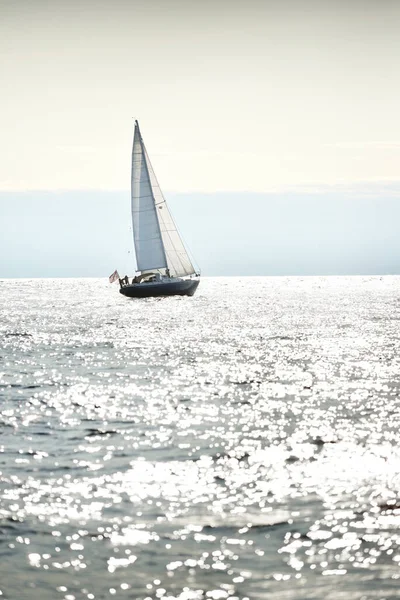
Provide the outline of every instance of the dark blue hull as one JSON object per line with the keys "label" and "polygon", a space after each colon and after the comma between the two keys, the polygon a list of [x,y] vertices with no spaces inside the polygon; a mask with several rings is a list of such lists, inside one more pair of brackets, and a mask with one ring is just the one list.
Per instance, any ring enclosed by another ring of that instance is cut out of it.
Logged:
{"label": "dark blue hull", "polygon": [[120,293],[127,297],[136,298],[156,297],[180,295],[181,296],[193,296],[200,282],[200,279],[188,279],[186,280],[182,280],[162,282],[130,284],[120,287]]}

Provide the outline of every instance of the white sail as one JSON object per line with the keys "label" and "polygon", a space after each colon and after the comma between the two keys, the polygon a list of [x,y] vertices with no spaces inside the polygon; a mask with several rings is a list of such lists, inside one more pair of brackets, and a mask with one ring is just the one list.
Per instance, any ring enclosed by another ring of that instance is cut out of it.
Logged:
{"label": "white sail", "polygon": [[193,266],[177,229],[169,209],[164,197],[149,159],[146,149],[144,148],[145,157],[148,170],[160,227],[161,234],[169,270],[172,276],[179,277],[190,275],[196,272]]}
{"label": "white sail", "polygon": [[138,269],[142,271],[156,269],[168,268],[171,276],[180,277],[193,274],[195,271],[174,222],[159,185],[142,140],[137,122],[136,121],[132,159],[132,208],[133,228]]}
{"label": "white sail", "polygon": [[131,206],[132,210],[133,234],[136,254],[137,266],[140,271],[146,271],[154,269],[162,269],[168,267],[163,242],[161,235],[160,225],[157,216],[154,198],[139,128],[136,121],[132,154]]}

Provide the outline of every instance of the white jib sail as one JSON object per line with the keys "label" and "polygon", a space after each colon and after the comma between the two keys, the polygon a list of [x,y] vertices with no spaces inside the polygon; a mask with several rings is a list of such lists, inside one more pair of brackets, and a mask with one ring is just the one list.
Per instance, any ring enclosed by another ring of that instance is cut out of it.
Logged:
{"label": "white jib sail", "polygon": [[131,203],[132,213],[133,233],[138,271],[144,271],[167,268],[167,261],[159,221],[157,216],[154,198],[139,128],[137,121],[135,127],[132,155]]}
{"label": "white jib sail", "polygon": [[143,143],[143,149],[148,171],[158,219],[168,267],[171,275],[175,277],[180,277],[190,275],[196,273],[180,236],[168,207],[164,198],[148,156],[148,155]]}

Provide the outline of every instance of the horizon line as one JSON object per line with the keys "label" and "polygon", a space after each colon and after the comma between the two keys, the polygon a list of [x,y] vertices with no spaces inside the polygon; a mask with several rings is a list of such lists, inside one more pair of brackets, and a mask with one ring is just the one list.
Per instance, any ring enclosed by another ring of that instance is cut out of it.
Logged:
{"label": "horizon line", "polygon": [[[311,194],[330,193],[340,191],[347,193],[352,193],[356,192],[366,194],[379,192],[381,190],[387,192],[393,191],[400,192],[400,178],[396,179],[380,179],[362,180],[354,182],[321,183],[280,186],[272,186],[261,190],[251,189],[217,189],[213,190],[207,189],[179,190],[164,190],[165,195],[188,195],[245,194],[263,195],[278,194],[302,194],[306,193]],[[130,187],[114,187],[101,188],[91,187],[69,188],[61,187],[48,189],[39,187],[25,188],[0,188],[0,196],[6,194],[20,195],[31,194],[100,193],[98,194],[117,193],[130,194]]]}
{"label": "horizon line", "polygon": [[[362,278],[367,277],[371,278],[396,277],[400,277],[400,271],[397,273],[361,273],[353,274],[349,273],[345,274],[299,274],[295,275],[283,274],[255,275],[244,274],[228,275],[205,275],[201,274],[200,278],[204,279],[219,278],[277,278],[319,278],[323,277],[328,278],[335,278],[358,277]],[[104,280],[108,282],[108,276],[87,276],[78,275],[74,276],[66,276],[62,277],[56,276],[27,276],[5,277],[0,276],[0,281],[17,280],[59,280],[82,279],[89,279]]]}

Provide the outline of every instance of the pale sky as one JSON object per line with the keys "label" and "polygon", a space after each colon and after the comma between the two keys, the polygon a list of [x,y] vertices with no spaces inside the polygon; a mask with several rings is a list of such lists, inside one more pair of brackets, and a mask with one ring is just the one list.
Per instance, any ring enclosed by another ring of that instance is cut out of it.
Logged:
{"label": "pale sky", "polygon": [[204,275],[282,274],[393,273],[400,272],[400,238],[397,233],[400,216],[400,0],[0,0],[0,277],[27,276],[108,276],[115,268],[132,275],[134,268],[129,189],[134,118],[138,119],[153,166],[177,222]]}
{"label": "pale sky", "polygon": [[0,190],[128,190],[130,181],[130,157],[134,118],[139,119],[145,142],[164,192],[196,192],[298,190],[310,187],[396,182],[400,181],[400,77],[400,1],[394,0],[0,0]]}

